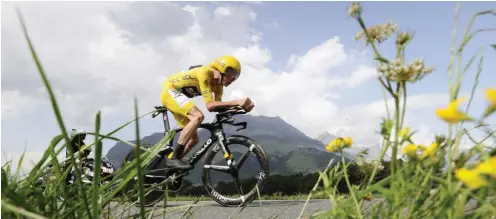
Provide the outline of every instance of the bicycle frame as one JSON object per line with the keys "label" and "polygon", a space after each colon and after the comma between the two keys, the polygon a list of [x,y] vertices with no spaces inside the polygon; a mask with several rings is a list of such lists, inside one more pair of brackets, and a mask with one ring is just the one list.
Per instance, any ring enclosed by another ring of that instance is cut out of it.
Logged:
{"label": "bicycle frame", "polygon": [[[246,122],[234,123],[223,120],[217,113],[216,120],[212,123],[204,123],[200,124],[199,128],[203,128],[208,130],[211,134],[210,138],[203,142],[202,146],[197,150],[189,157],[188,162],[190,165],[195,166],[197,162],[201,159],[214,142],[218,141],[219,147],[223,150],[224,154],[231,154],[230,150],[225,146],[225,134],[223,128],[223,123],[230,124],[236,126],[242,125],[244,127],[240,129],[246,128]],[[171,131],[182,132],[183,128],[170,129],[170,124],[167,112],[170,110],[162,106],[157,106],[156,109],[163,109],[159,112],[155,112],[162,114],[162,117],[164,125],[164,137]],[[174,139],[174,136],[168,144],[166,148],[172,148],[172,144]],[[226,159],[230,164],[234,163],[228,156]],[[156,117],[155,113],[152,117]],[[216,147],[215,151],[219,150]],[[163,153],[162,157],[166,155]]]}

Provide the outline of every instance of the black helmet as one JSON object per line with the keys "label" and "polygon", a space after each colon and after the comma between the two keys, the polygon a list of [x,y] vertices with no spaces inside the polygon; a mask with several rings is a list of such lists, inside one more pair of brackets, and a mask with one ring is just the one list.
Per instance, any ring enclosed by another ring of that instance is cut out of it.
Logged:
{"label": "black helmet", "polygon": [[81,129],[77,130],[76,129],[72,129],[71,135],[70,135],[72,140],[76,145],[81,146],[81,145],[84,139],[85,141],[86,135],[85,130]]}

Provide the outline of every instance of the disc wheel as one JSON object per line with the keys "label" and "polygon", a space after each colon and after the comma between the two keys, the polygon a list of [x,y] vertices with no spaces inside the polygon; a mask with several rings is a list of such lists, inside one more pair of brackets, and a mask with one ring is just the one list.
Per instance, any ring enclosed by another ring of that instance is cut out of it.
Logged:
{"label": "disc wheel", "polygon": [[[223,152],[220,148],[219,142],[215,142],[211,150],[207,151],[205,158],[202,178],[204,186],[204,188],[212,199],[224,206],[242,206],[251,202],[263,188],[266,185],[269,174],[269,165],[267,156],[259,144],[251,138],[244,136],[234,135],[226,138],[226,146],[232,154],[234,144],[241,145],[243,149],[247,149],[241,157],[234,157],[234,167],[230,168],[225,159],[221,162],[213,163],[213,160],[216,154],[220,153],[221,157],[224,157]],[[258,170],[258,174],[256,177],[256,184],[248,189],[247,191],[242,191],[244,190],[239,178],[239,170],[251,154],[255,154],[256,160],[260,166],[260,170]],[[234,183],[239,197],[233,198],[220,194],[211,181],[212,171],[221,172],[231,175],[231,178],[234,179]]]}

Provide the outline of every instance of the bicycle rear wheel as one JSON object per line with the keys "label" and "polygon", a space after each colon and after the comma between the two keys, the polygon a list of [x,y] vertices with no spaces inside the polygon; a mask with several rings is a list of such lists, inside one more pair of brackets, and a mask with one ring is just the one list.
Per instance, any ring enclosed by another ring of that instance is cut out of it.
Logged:
{"label": "bicycle rear wheel", "polygon": [[[261,192],[264,186],[266,185],[269,174],[269,165],[267,156],[260,145],[255,141],[249,137],[237,135],[226,137],[226,147],[233,153],[232,145],[235,144],[243,146],[248,149],[246,153],[238,158],[234,157],[235,163],[237,170],[242,166],[252,152],[257,157],[256,161],[260,165],[260,169],[256,178],[256,184],[248,189],[247,192],[244,192],[243,186],[239,179],[238,171],[229,168],[228,169],[227,163],[223,166],[213,162],[213,160],[216,154],[220,153],[223,158],[223,152],[220,148],[219,142],[215,142],[211,150],[207,151],[205,158],[202,178],[204,186],[204,188],[212,199],[224,206],[243,206],[253,201],[259,192]],[[234,181],[239,197],[233,198],[220,194],[219,189],[216,189],[211,180],[211,172],[210,170],[223,172],[230,174]]]}
{"label": "bicycle rear wheel", "polygon": [[[155,205],[164,199],[165,195],[163,191],[161,190],[150,189],[151,186],[145,185],[145,188],[143,188],[144,195],[143,206],[146,207],[151,207]],[[139,207],[140,206],[139,195],[139,191],[137,187],[137,180],[131,180],[126,186],[124,191],[123,192],[124,197],[128,200],[135,206]],[[145,177],[145,184],[149,184],[148,180]]]}
{"label": "bicycle rear wheel", "polygon": [[[165,195],[163,191],[159,189],[155,189],[151,188],[154,184],[159,184],[165,179],[156,179],[150,178],[143,176],[144,183],[144,187],[143,189],[145,193],[144,196],[143,205],[146,207],[150,207],[155,205],[163,199]],[[125,187],[123,193],[124,197],[136,206],[140,206],[139,197],[139,191],[137,187],[138,182],[137,178],[130,181]],[[124,161],[125,164],[129,163],[136,158],[136,149],[129,152]],[[142,148],[149,148],[153,147],[153,144],[142,144]],[[145,150],[141,148],[141,155]],[[148,167],[143,170],[145,173]]]}

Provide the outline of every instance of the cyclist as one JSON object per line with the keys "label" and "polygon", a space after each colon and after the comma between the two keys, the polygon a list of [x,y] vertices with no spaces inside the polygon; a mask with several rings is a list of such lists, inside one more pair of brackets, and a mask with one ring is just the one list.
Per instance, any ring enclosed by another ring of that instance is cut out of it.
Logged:
{"label": "cyclist", "polygon": [[[74,158],[76,158],[76,162],[80,162],[88,157],[92,150],[88,147],[84,149],[81,152],[81,148],[85,146],[84,139],[85,141],[86,135],[84,132],[84,130],[80,130],[72,129],[70,136],[70,143],[69,147],[71,147],[74,153],[75,154],[79,152],[79,156]],[[67,183],[71,180],[72,174],[68,174],[66,177],[66,181]],[[64,163],[63,166],[65,172],[69,167],[69,163]],[[70,156],[70,150],[66,148],[66,157],[69,158]]]}
{"label": "cyclist", "polygon": [[232,101],[222,101],[223,87],[227,87],[239,77],[241,72],[241,66],[239,61],[233,56],[223,56],[216,59],[209,64],[205,66],[200,65],[192,66],[187,70],[174,74],[167,78],[163,85],[163,89],[160,96],[162,104],[171,112],[179,126],[183,129],[180,134],[177,144],[172,154],[167,161],[167,165],[172,168],[185,169],[193,168],[181,158],[186,154],[199,142],[197,130],[204,119],[204,115],[189,98],[202,96],[206,104],[206,108],[211,112],[220,107],[242,106],[246,111],[251,111],[255,105],[249,98],[245,98]]}
{"label": "cyclist", "polygon": [[[85,131],[84,130],[80,130],[72,129],[71,136],[71,142],[70,146],[73,150],[75,154],[79,152],[79,156],[75,157],[76,158],[76,162],[93,162],[93,158],[90,158],[89,155],[92,151],[89,146],[87,147],[84,141],[86,137]],[[105,156],[104,155],[101,159],[102,169],[101,173],[105,173],[103,169],[114,168],[114,164]],[[69,154],[70,152],[67,148],[66,153],[66,157],[69,158]],[[84,147],[86,147],[87,148],[82,149]]]}
{"label": "cyclist", "polygon": [[[84,130],[80,130],[72,129],[71,136],[71,142],[70,146],[73,149],[74,153],[78,152],[81,154],[82,158],[86,158],[91,152],[91,149],[88,147],[81,151],[81,148],[85,146],[84,139],[85,141],[86,135],[84,132]],[[70,152],[67,148],[66,152],[66,156],[69,157],[69,152]]]}

